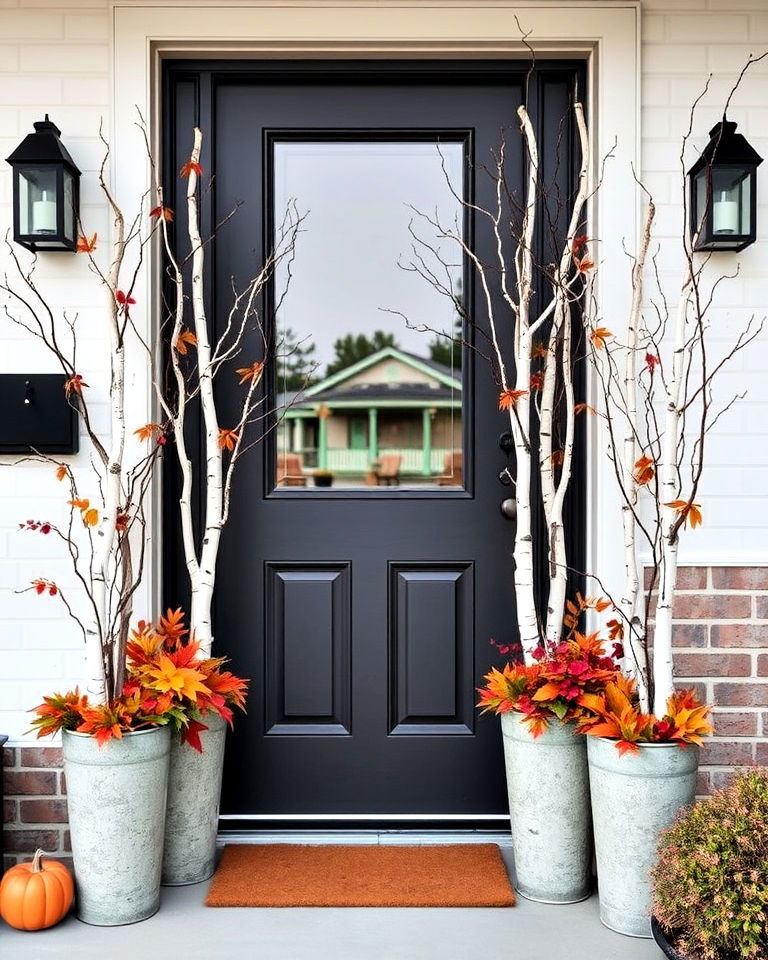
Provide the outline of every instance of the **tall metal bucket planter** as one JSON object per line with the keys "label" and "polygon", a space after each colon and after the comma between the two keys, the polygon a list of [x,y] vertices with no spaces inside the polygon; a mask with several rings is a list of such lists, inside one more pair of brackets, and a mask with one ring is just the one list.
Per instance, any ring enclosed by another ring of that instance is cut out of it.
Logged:
{"label": "tall metal bucket planter", "polygon": [[585,738],[575,733],[575,724],[552,721],[538,738],[533,737],[519,713],[501,714],[515,870],[515,888],[524,898],[547,903],[571,903],[586,899],[591,891],[591,862],[590,797]]}
{"label": "tall metal bucket planter", "polygon": [[673,822],[679,810],[694,801],[700,748],[691,744],[685,748],[669,743],[640,743],[638,752],[619,756],[615,740],[587,737],[601,920],[604,925],[617,932],[630,936],[651,938],[651,895],[650,870],[655,860],[659,834]]}
{"label": "tall metal bucket planter", "polygon": [[163,885],[185,885],[204,881],[213,875],[215,868],[216,842],[226,736],[226,722],[216,714],[209,714],[204,721],[208,729],[201,732],[202,754],[183,742],[175,735],[172,739],[162,878]]}
{"label": "tall metal bucket planter", "polygon": [[76,888],[76,912],[79,919],[89,924],[108,926],[134,923],[152,916],[159,908],[164,825],[171,736],[167,726],[125,733],[100,747],[92,736],[64,730],[62,736],[68,807]]}

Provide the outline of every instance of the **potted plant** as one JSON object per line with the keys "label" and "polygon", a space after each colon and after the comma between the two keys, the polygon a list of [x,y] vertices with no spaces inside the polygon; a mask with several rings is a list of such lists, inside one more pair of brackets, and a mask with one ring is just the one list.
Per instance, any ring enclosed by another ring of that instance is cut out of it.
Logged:
{"label": "potted plant", "polygon": [[653,889],[653,935],[669,960],[741,960],[768,957],[768,778],[768,770],[762,767],[734,776],[726,787],[679,816],[676,822],[662,834],[652,875]]}
{"label": "potted plant", "polygon": [[584,694],[579,730],[587,734],[590,785],[600,897],[600,918],[605,925],[629,936],[650,936],[649,874],[655,855],[655,840],[679,812],[694,801],[701,737],[713,731],[707,720],[709,710],[698,701],[692,691],[678,691],[670,695],[663,718],[642,712],[634,678],[622,675],[607,684],[600,694]]}
{"label": "potted plant", "polygon": [[35,276],[36,259],[22,263],[9,241],[7,250],[16,269],[17,285],[6,278],[0,286],[9,299],[8,315],[49,350],[62,370],[65,395],[79,413],[90,455],[84,463],[60,462],[36,453],[21,459],[49,463],[52,475],[67,491],[63,520],[25,520],[18,525],[26,536],[45,537],[62,547],[79,589],[65,592],[54,581],[39,575],[22,591],[60,601],[83,633],[85,649],[84,691],[46,697],[33,724],[40,736],[61,730],[79,918],[87,922],[106,925],[135,922],[149,916],[158,909],[160,872],[157,851],[162,845],[170,740],[168,711],[125,692],[126,648],[135,594],[142,580],[146,554],[145,501],[162,448],[160,441],[148,451],[136,453],[127,446],[126,392],[135,373],[126,356],[129,346],[139,339],[131,317],[134,277],[154,229],[142,230],[140,217],[127,224],[104,178],[105,158],[98,180],[113,221],[112,241],[103,257],[95,236],[80,236],[78,246],[103,292],[109,343],[110,400],[108,425],[100,435],[88,401],[89,385],[78,363],[79,321],[48,302]]}
{"label": "potted plant", "polygon": [[[257,312],[260,296],[280,263],[292,257],[302,220],[292,205],[276,228],[274,248],[241,287],[233,288],[230,307],[219,338],[213,339],[206,314],[205,257],[208,241],[201,234],[199,201],[203,170],[201,165],[202,131],[195,127],[191,156],[179,174],[187,180],[186,194],[188,251],[174,249],[170,228],[174,214],[164,203],[161,184],[154,185],[158,201],[151,214],[159,229],[170,288],[168,294],[169,312],[159,332],[169,340],[146,350],[162,422],[147,424],[138,439],[149,440],[167,435],[173,440],[181,481],[179,512],[184,556],[190,587],[189,635],[204,659],[210,659],[214,641],[212,612],[218,556],[222,533],[230,518],[232,482],[239,459],[260,437],[249,436],[253,423],[262,425],[265,436],[278,411],[269,409],[260,388],[271,345]],[[163,873],[163,884],[180,885],[204,881],[214,872],[218,815],[224,760],[226,724],[221,711],[209,711],[202,720],[195,720],[200,750],[179,734],[172,738]],[[232,422],[223,426],[214,383],[221,374],[236,376],[243,391]],[[189,453],[189,405],[198,397],[200,406],[203,455],[198,478]],[[196,480],[199,484],[203,506],[198,537],[192,492]],[[156,356],[169,353],[170,379],[167,384],[156,364]],[[243,351],[258,351],[242,366]],[[184,264],[191,263],[190,275],[185,275]],[[186,326],[187,314],[191,312],[191,327]]]}
{"label": "potted plant", "polygon": [[583,703],[587,697],[597,697],[619,674],[617,659],[623,652],[616,643],[610,656],[597,633],[587,635],[575,629],[577,620],[587,609],[602,610],[611,605],[603,600],[578,596],[571,615],[572,628],[556,646],[543,644],[534,651],[533,664],[507,664],[502,671],[494,669],[486,676],[487,685],[480,690],[480,708],[501,715],[515,872],[515,888],[525,898],[550,903],[569,903],[585,899],[592,891],[592,853],[589,784],[585,738],[578,733],[578,725],[585,717]]}
{"label": "potted plant", "polygon": [[331,471],[325,470],[316,470],[313,475],[313,482],[316,487],[330,487],[333,485],[334,475]]}

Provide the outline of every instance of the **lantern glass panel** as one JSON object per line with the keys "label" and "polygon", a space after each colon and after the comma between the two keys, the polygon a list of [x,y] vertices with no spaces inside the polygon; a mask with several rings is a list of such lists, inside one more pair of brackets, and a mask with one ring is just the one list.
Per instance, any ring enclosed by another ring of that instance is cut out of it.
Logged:
{"label": "lantern glass panel", "polygon": [[694,229],[701,230],[703,235],[706,231],[706,223],[704,220],[705,214],[708,213],[708,170],[706,167],[696,175],[694,187],[695,191],[695,218]]}
{"label": "lantern glass panel", "polygon": [[66,168],[63,172],[64,198],[64,207],[63,211],[64,217],[63,223],[64,229],[64,235],[67,240],[74,242],[76,229],[74,205],[75,197],[75,190],[74,177]]}
{"label": "lantern glass panel", "polygon": [[23,235],[43,238],[57,235],[57,172],[55,167],[26,167],[19,170],[19,232]]}
{"label": "lantern glass panel", "polygon": [[728,167],[713,167],[712,229],[714,237],[723,236],[743,235],[749,232],[749,173],[742,168]]}

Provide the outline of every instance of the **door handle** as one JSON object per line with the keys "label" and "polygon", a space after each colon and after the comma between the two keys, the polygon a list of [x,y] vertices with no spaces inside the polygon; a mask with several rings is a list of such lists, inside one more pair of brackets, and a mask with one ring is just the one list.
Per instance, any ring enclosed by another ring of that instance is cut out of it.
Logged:
{"label": "door handle", "polygon": [[503,516],[507,519],[512,520],[516,520],[516,502],[514,498],[506,498],[500,502],[500,510]]}

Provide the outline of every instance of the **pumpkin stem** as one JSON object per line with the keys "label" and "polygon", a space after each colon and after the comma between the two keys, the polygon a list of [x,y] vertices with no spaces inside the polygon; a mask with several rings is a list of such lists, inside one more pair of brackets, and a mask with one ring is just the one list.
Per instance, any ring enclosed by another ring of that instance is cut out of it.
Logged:
{"label": "pumpkin stem", "polygon": [[45,852],[45,851],[39,848],[35,852],[32,864],[32,873],[42,872],[43,868],[41,864],[41,859]]}

